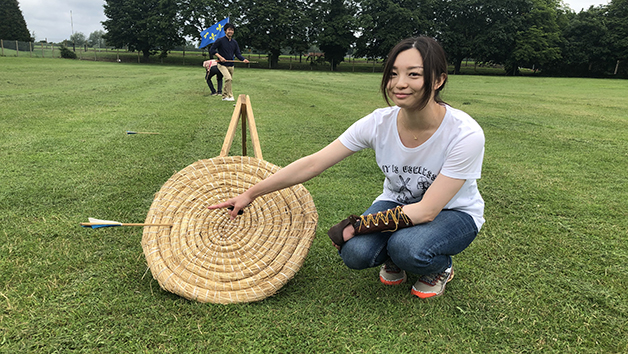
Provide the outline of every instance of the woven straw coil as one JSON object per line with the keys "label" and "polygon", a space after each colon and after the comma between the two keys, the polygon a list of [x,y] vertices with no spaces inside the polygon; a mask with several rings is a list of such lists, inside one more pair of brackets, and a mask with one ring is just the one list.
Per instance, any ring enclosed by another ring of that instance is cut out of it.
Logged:
{"label": "woven straw coil", "polygon": [[191,300],[216,303],[232,303],[258,301],[274,294],[294,276],[301,266],[314,238],[318,217],[313,201],[308,191],[301,184],[256,198],[244,211],[243,215],[231,220],[225,209],[209,210],[207,206],[224,201],[243,192],[253,185],[279,170],[278,166],[253,157],[227,156],[197,161],[174,175],[165,183],[155,197],[146,219],[146,223],[172,223],[173,227],[144,227],[142,247],[152,274],[162,288]]}

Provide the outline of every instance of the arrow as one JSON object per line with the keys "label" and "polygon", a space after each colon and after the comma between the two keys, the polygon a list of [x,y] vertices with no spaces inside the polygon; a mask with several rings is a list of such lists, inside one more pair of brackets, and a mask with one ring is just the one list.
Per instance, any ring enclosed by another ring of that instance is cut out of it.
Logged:
{"label": "arrow", "polygon": [[159,134],[161,133],[153,132],[140,132],[130,131],[126,131],[127,134]]}
{"label": "arrow", "polygon": [[81,223],[80,225],[83,227],[90,227],[93,229],[105,227],[128,226],[173,226],[173,224],[158,224],[136,223],[123,223],[116,221],[102,220],[89,217],[89,223]]}

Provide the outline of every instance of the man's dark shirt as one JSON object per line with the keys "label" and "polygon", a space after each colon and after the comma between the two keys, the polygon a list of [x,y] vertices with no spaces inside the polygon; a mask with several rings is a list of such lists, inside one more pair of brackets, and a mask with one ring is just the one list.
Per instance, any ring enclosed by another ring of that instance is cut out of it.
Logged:
{"label": "man's dark shirt", "polygon": [[[240,49],[236,40],[234,39],[229,40],[226,36],[224,36],[215,41],[212,45],[210,49],[210,55],[214,55],[217,53],[225,59],[228,60],[233,60],[234,56],[241,60],[246,60],[241,54]],[[220,65],[228,66],[232,66],[235,64],[233,62],[229,62],[223,63],[219,62]]]}

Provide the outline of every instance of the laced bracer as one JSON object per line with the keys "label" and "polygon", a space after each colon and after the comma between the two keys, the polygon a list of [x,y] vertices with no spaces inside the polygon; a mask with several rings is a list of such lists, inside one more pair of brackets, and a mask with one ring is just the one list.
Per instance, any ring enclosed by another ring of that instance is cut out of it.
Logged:
{"label": "laced bracer", "polygon": [[394,232],[402,228],[413,226],[413,224],[409,217],[404,213],[401,206],[396,207],[396,208],[378,212],[375,214],[371,214],[363,215],[358,217],[354,216],[356,220],[353,225],[355,230],[355,235],[359,235],[380,232]]}
{"label": "laced bracer", "polygon": [[399,206],[393,209],[390,209],[373,214],[369,214],[360,216],[352,215],[332,227],[328,232],[329,237],[336,245],[341,246],[345,244],[342,234],[344,229],[349,225],[353,226],[355,235],[360,235],[378,232],[393,232],[399,229],[414,226],[409,217],[404,213],[401,206]]}

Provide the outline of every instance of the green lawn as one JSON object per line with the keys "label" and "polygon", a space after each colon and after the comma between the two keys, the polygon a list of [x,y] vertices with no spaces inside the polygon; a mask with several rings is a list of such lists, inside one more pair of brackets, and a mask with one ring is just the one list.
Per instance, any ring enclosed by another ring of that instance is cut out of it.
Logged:
{"label": "green lawn", "polygon": [[[386,288],[377,281],[377,270],[353,271],[344,267],[326,235],[328,228],[351,213],[361,213],[381,191],[382,179],[370,151],[359,152],[305,185],[313,196],[319,215],[318,233],[302,268],[276,295],[258,303],[228,305],[200,304],[163,291],[149,273],[141,246],[142,228],[83,229],[78,225],[90,217],[142,223],[157,191],[169,177],[195,161],[218,156],[234,106],[208,94],[202,67],[146,65],[0,56],[0,353],[34,352],[275,353],[463,353],[494,352],[619,353],[628,351],[628,203],[628,138],[628,81],[614,80],[473,76],[451,76],[444,97],[447,102],[470,113],[486,131],[486,155],[480,188],[486,201],[486,223],[473,245],[455,258],[456,276],[442,297],[425,301],[411,297],[409,288],[417,276],[411,276],[407,285]],[[265,159],[281,167],[330,143],[356,120],[384,104],[378,89],[380,74],[265,70],[237,67],[235,74],[234,93],[250,95]],[[125,135],[126,130],[161,132],[157,135]],[[241,154],[237,136],[230,154]]]}

